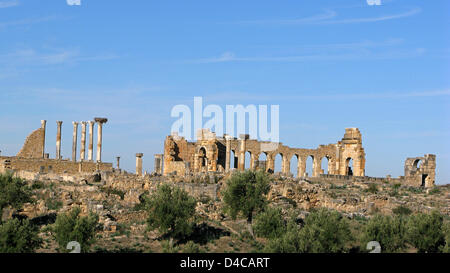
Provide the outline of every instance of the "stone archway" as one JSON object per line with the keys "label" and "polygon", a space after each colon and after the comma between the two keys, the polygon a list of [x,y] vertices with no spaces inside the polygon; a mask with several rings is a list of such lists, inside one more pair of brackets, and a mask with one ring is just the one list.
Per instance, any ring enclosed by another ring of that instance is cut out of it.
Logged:
{"label": "stone archway", "polygon": [[198,152],[198,158],[199,166],[201,171],[204,172],[208,170],[208,161],[206,152],[206,148],[205,147],[201,147]]}
{"label": "stone archway", "polygon": [[354,160],[350,157],[348,157],[345,162],[345,175],[352,176],[353,176],[353,166]]}
{"label": "stone archway", "polygon": [[313,177],[314,175],[314,164],[315,166],[314,161],[315,159],[314,155],[309,155],[306,157],[305,166],[305,176],[308,177]]}
{"label": "stone archway", "polygon": [[300,165],[300,158],[297,154],[293,154],[290,158],[289,164],[290,162],[289,172],[292,173],[293,177],[300,177],[301,175],[299,171]]}
{"label": "stone archway", "polygon": [[325,156],[323,156],[320,160],[320,162],[321,174],[330,174],[331,172],[331,158],[327,155]]}

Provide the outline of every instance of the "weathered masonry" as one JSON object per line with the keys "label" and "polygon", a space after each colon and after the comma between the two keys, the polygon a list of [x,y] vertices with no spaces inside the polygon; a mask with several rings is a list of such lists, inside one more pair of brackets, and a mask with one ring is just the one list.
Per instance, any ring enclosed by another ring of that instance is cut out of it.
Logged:
{"label": "weathered masonry", "polygon": [[[315,149],[291,148],[280,143],[266,142],[250,139],[249,135],[240,135],[239,139],[226,135],[219,137],[208,129],[202,129],[197,132],[197,142],[190,142],[174,133],[166,137],[163,156],[158,155],[154,158],[164,162],[163,175],[185,175],[206,172],[227,172],[233,169],[244,170],[246,165],[246,153],[249,159],[247,163],[248,168],[253,170],[260,169],[273,173],[275,169],[275,159],[277,155],[281,155],[281,174],[288,176],[292,175],[290,170],[295,168],[297,177],[324,177],[326,171],[326,177],[364,177],[368,179],[365,175],[365,153],[362,143],[362,135],[358,128],[346,128],[343,139],[334,144],[322,145]],[[435,182],[435,155],[427,155],[423,158],[406,159],[405,168],[405,176],[398,177],[399,182],[417,186],[432,187]],[[312,158],[312,174],[307,174],[306,169],[306,163],[308,158]],[[291,161],[293,157],[297,157],[297,166],[291,167]],[[321,168],[323,159],[327,162],[326,170]],[[423,161],[423,165],[417,166],[418,161]],[[259,160],[262,154],[265,160]],[[158,165],[158,172],[163,167]]]}
{"label": "weathered masonry", "polygon": [[[250,153],[250,169],[262,168],[269,172],[273,172],[275,168],[275,156],[280,155],[282,159],[281,167],[282,173],[289,174],[291,169],[290,164],[292,157],[296,157],[298,164],[296,168],[298,177],[315,176],[325,173],[320,164],[325,157],[328,161],[327,173],[332,174],[365,176],[365,154],[362,144],[361,134],[357,128],[347,128],[343,139],[336,144],[322,145],[315,149],[291,148],[280,143],[266,142],[250,139],[248,135],[241,135],[239,139],[228,136],[218,137],[208,129],[199,130],[196,142],[189,142],[175,134],[167,137],[165,141],[164,158],[164,174],[176,172],[180,174],[213,171],[225,172],[233,168],[240,170],[245,170],[245,154]],[[306,174],[306,162],[308,157],[313,159],[313,174]],[[262,161],[259,160],[261,154],[265,155],[266,160]],[[230,166],[231,156],[234,157],[234,166]],[[349,167],[352,160],[354,167]]]}
{"label": "weathered masonry", "polygon": [[29,171],[34,172],[64,174],[89,173],[97,171],[105,171],[112,170],[112,163],[101,163],[101,158],[102,144],[101,146],[102,132],[101,127],[108,120],[103,118],[94,118],[98,126],[97,158],[95,162],[92,158],[93,136],[93,128],[94,122],[89,122],[90,128],[89,159],[85,160],[86,134],[86,122],[81,122],[81,141],[80,160],[77,162],[77,152],[78,122],[73,122],[72,156],[71,160],[63,159],[61,155],[61,141],[62,137],[61,133],[62,121],[57,121],[56,152],[55,159],[50,159],[48,153],[45,153],[45,144],[46,120],[41,120],[41,128],[34,131],[27,137],[23,146],[19,153],[15,156],[0,156],[0,173],[6,170]]}

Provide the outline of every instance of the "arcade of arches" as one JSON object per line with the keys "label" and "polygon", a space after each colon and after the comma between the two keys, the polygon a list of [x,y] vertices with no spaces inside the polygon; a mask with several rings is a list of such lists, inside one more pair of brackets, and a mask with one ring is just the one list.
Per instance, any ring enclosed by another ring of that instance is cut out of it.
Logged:
{"label": "arcade of arches", "polygon": [[[248,135],[242,135],[238,138],[228,136],[218,137],[208,129],[199,130],[196,142],[189,142],[175,134],[168,136],[165,141],[164,160],[164,175],[177,171],[179,175],[202,172],[226,172],[232,169],[242,170],[247,169],[261,169],[271,172],[279,171],[286,175],[290,175],[293,169],[293,176],[302,177],[310,176],[316,177],[321,174],[365,176],[365,153],[362,144],[362,137],[358,128],[347,128],[343,138],[335,144],[321,145],[316,149],[291,148],[280,143],[266,142],[250,139]],[[312,158],[312,164],[310,173],[307,172],[307,158]],[[295,157],[297,166],[291,166],[291,159]],[[322,168],[325,163],[326,167]]]}

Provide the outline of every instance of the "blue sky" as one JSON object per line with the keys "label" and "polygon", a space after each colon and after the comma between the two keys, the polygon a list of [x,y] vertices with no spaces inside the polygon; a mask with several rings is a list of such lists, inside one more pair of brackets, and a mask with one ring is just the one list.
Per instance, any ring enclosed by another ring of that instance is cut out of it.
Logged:
{"label": "blue sky", "polygon": [[437,154],[437,184],[450,183],[449,107],[450,103],[450,1],[381,0],[381,5],[368,5],[366,0],[298,1],[231,0],[223,1],[104,1],[82,0],[79,6],[68,6],[65,0],[34,1],[30,0],[0,0],[0,149],[3,155],[14,155],[19,151],[26,136],[40,125],[41,118],[48,120],[46,149],[53,158],[55,154],[56,120],[63,120],[63,157],[71,156],[72,121],[88,120],[101,115],[110,119],[104,128],[104,161],[115,162],[115,156],[121,156],[123,168],[133,172],[136,152],[144,152],[144,170],[153,170],[153,154],[163,152],[163,143],[175,119],[170,117],[171,108],[178,103],[193,106],[193,96],[202,96],[204,104],[219,104],[225,109],[225,104],[280,104],[280,141],[292,147],[314,148],[321,144],[335,143],[342,138],[346,127],[360,127],[366,152],[366,174],[372,176],[403,175],[404,159],[430,153]]}

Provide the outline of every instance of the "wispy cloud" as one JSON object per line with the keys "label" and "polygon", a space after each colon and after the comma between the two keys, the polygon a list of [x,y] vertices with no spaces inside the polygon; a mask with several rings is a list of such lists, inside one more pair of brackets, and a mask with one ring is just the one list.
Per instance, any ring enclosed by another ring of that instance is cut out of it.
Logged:
{"label": "wispy cloud", "polygon": [[267,95],[255,92],[235,92],[231,91],[227,92],[222,92],[218,94],[211,94],[204,97],[205,101],[215,102],[234,101],[253,101],[256,103],[268,101],[272,102],[293,101],[300,101],[329,100],[333,101],[338,100],[342,100],[346,101],[353,100],[398,99],[407,99],[431,97],[443,97],[450,96],[450,89],[445,89],[441,90],[431,90],[407,92],[385,92],[363,93],[338,93],[318,95],[287,95],[279,96],[277,91]]}
{"label": "wispy cloud", "polygon": [[327,10],[323,13],[307,17],[294,19],[267,20],[258,20],[240,21],[235,23],[239,24],[260,25],[306,25],[315,24],[319,25],[336,24],[366,23],[384,21],[398,19],[412,16],[417,14],[421,12],[421,8],[413,8],[403,12],[394,14],[384,15],[373,17],[347,18],[339,19],[336,11],[331,10]]}
{"label": "wispy cloud", "polygon": [[241,24],[262,24],[260,25],[267,24],[284,24],[288,25],[303,24],[311,24],[331,19],[337,16],[336,12],[332,10],[326,10],[324,13],[318,14],[312,16],[301,18],[294,19],[268,20],[261,20],[239,21],[234,23]]}
{"label": "wispy cloud", "polygon": [[19,49],[13,52],[6,54],[0,56],[0,64],[6,64],[9,66],[21,66],[25,65],[29,66],[54,65],[68,63],[75,63],[87,61],[94,61],[109,60],[118,58],[118,56],[113,54],[106,54],[90,56],[81,54],[79,49],[69,48],[60,49],[42,50],[38,50],[30,48],[24,49]]}
{"label": "wispy cloud", "polygon": [[30,25],[56,20],[61,19],[67,19],[60,16],[56,16],[55,15],[51,16],[39,17],[32,18],[28,18],[11,21],[5,22],[0,22],[0,30],[9,27],[19,26]]}
{"label": "wispy cloud", "polygon": [[3,8],[8,8],[17,6],[21,3],[20,2],[16,0],[17,1],[0,1],[0,9]]}
{"label": "wispy cloud", "polygon": [[203,58],[184,61],[187,63],[208,64],[213,63],[238,62],[297,62],[320,61],[340,61],[363,60],[372,60],[395,59],[409,58],[423,55],[427,51],[423,48],[418,48],[405,50],[401,49],[381,51],[382,52],[372,51],[366,48],[361,47],[350,52],[322,53],[312,53],[299,55],[283,56],[260,56],[248,57],[246,56],[242,57],[238,56],[232,52],[226,52],[216,57]]}

